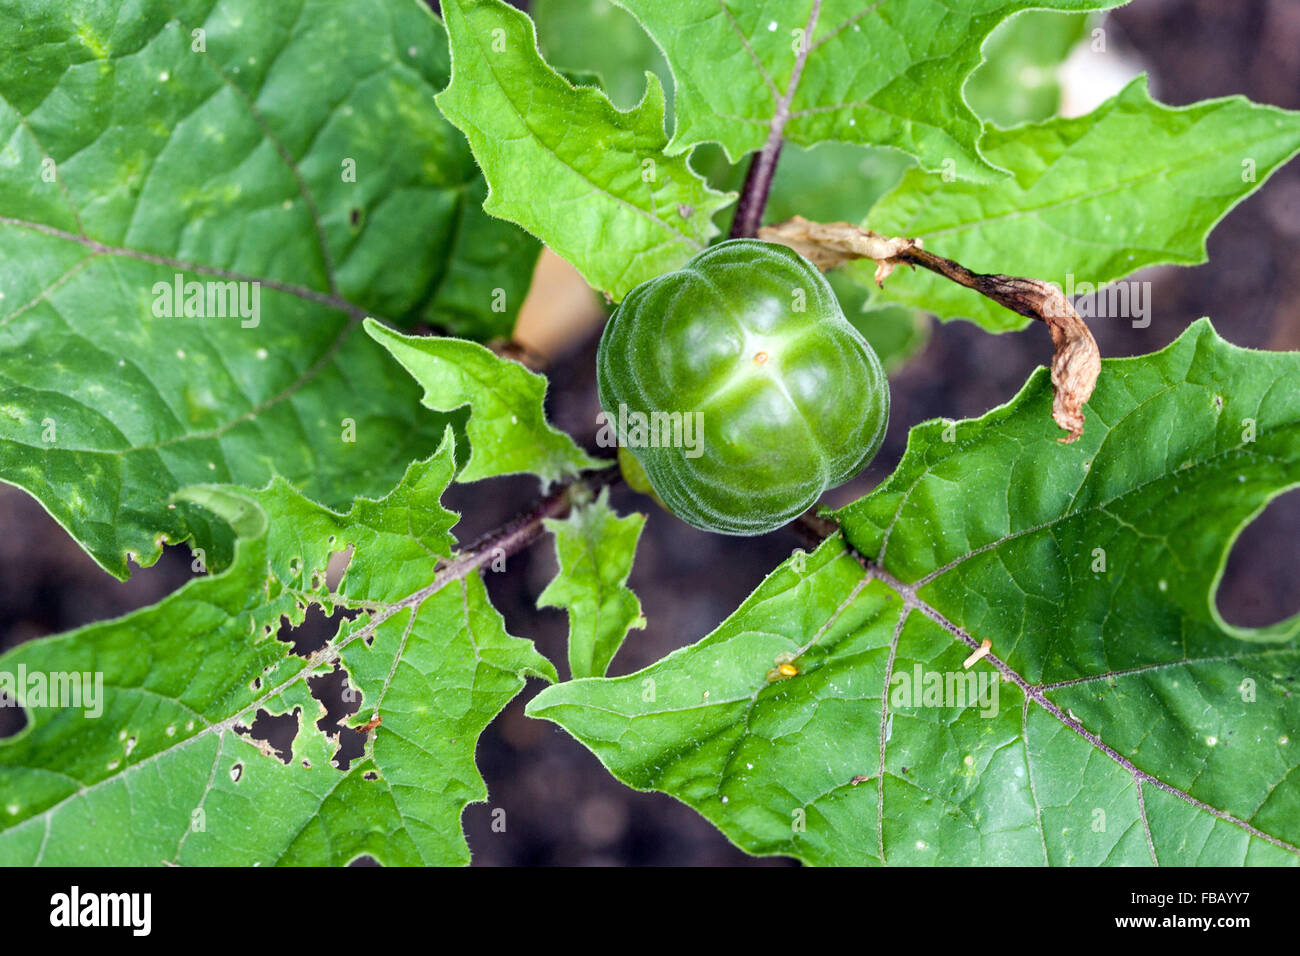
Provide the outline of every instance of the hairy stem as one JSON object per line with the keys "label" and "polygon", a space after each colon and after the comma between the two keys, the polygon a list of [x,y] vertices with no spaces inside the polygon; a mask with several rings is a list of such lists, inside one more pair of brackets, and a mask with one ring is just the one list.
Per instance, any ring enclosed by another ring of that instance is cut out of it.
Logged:
{"label": "hairy stem", "polygon": [[457,553],[439,572],[439,578],[445,580],[463,577],[489,563],[497,557],[507,557],[525,549],[538,540],[544,532],[544,520],[548,518],[562,518],[585,497],[592,497],[603,488],[617,483],[622,477],[617,463],[607,467],[591,472],[562,486],[533,505],[515,518],[488,533]]}
{"label": "hairy stem", "polygon": [[819,506],[815,505],[784,527],[799,536],[810,550],[814,550],[828,538],[835,534],[839,527],[837,523],[831,519],[825,518],[817,514]]}
{"label": "hairy stem", "polygon": [[1044,320],[1042,282],[997,274],[982,274],[976,273],[954,261],[927,251],[918,246],[912,246],[901,251],[897,259],[920,266],[974,291],[1023,316],[1040,321]]}
{"label": "hairy stem", "polygon": [[783,143],[784,130],[790,117],[791,106],[812,46],[812,39],[820,13],[822,0],[814,0],[805,31],[786,90],[777,101],[774,114],[769,124],[768,136],[761,150],[751,159],[730,232],[730,238],[751,238],[757,236],[769,195]]}
{"label": "hairy stem", "polygon": [[771,135],[762,150],[751,159],[730,232],[730,238],[751,238],[756,236],[769,195],[783,141],[778,133],[774,141]]}

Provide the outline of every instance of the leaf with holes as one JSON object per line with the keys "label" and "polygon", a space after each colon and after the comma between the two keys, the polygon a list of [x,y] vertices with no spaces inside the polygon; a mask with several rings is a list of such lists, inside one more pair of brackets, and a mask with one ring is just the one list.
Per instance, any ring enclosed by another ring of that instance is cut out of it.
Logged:
{"label": "leaf with holes", "polygon": [[[262,492],[208,485],[185,490],[186,498],[230,521],[239,535],[235,562],[225,573],[195,581],[157,604],[123,618],[23,645],[0,658],[0,672],[16,677],[12,690],[31,721],[19,735],[0,742],[0,860],[4,865],[154,865],[345,864],[364,854],[386,864],[441,864],[469,862],[459,817],[466,804],[487,798],[473,760],[478,735],[532,675],[554,681],[556,672],[527,642],[507,635],[472,562],[453,556],[450,530],[457,518],[438,503],[454,471],[450,437],[432,459],[412,465],[399,486],[381,500],[358,499],[346,515],[313,504],[278,478]],[[314,695],[314,684],[339,668],[347,675],[345,698],[361,709],[346,725],[365,734],[364,752],[344,769],[332,765],[342,736]],[[344,614],[334,638],[307,658],[292,654],[275,635],[282,618],[299,625],[309,604]],[[288,749],[251,736],[257,717],[287,721],[296,732]],[[327,587],[325,570],[331,555],[351,549],[351,560],[336,590]],[[56,683],[82,696],[54,698]]]}
{"label": "leaf with holes", "polygon": [[1001,21],[1021,10],[1039,6],[1065,11],[1095,11],[1120,5],[1124,0],[850,0],[811,0],[775,5],[699,0],[663,3],[658,0],[618,0],[636,16],[664,50],[675,78],[677,126],[669,152],[677,153],[703,141],[720,143],[733,161],[761,147],[772,136],[805,146],[828,140],[895,148],[917,157],[923,169],[950,171],[959,177],[993,181],[1004,174],[980,153],[981,123],[962,98],[962,86],[981,61],[981,44]]}
{"label": "leaf with holes", "polygon": [[357,326],[367,313],[407,326],[422,320],[483,338],[508,332],[528,283],[538,247],[530,237],[479,209],[485,187],[466,142],[432,104],[449,75],[443,26],[412,0],[324,3],[328,16],[301,16],[298,7],[254,2],[173,4],[146,0],[125,19],[112,4],[84,2],[7,5],[0,17],[0,348],[0,478],[30,491],[107,571],[126,578],[129,558],[151,565],[165,542],[197,535],[214,568],[229,561],[230,542],[191,504],[165,505],[177,487],[211,480],[261,486],[276,472],[332,506],[391,487],[411,460],[431,454],[450,418],[421,411],[416,387]]}
{"label": "leaf with holes", "polygon": [[638,598],[626,585],[646,516],[638,514],[619,517],[608,504],[608,491],[603,491],[598,499],[576,509],[566,520],[547,519],[546,528],[554,533],[559,572],[537,599],[537,607],[566,607],[570,620],[568,653],[571,677],[603,677],[630,629],[645,627]]}
{"label": "leaf with holes", "polygon": [[[837,534],[812,555],[787,560],[715,633],[632,676],[556,684],[529,703],[528,713],[558,722],[591,748],[614,774],[635,788],[665,790],[697,809],[751,854],[787,854],[811,863],[1300,864],[1300,703],[1291,685],[1300,668],[1299,617],[1259,631],[1228,626],[1214,607],[1214,591],[1233,538],[1275,496],[1300,483],[1300,355],[1251,352],[1229,346],[1202,320],[1160,354],[1106,362],[1081,441],[1063,446],[1050,419],[1051,389],[1047,370],[1038,370],[1015,400],[975,421],[919,425],[895,474],[871,494],[837,513],[848,541],[872,562],[862,565]],[[964,660],[986,639],[993,652],[966,669]]]}
{"label": "leaf with holes", "polygon": [[587,455],[568,436],[547,423],[543,408],[546,379],[478,344],[450,338],[404,336],[371,320],[365,322],[365,331],[393,355],[424,389],[424,405],[435,410],[449,412],[467,405],[473,406],[466,428],[472,449],[458,480],[469,481],[510,473],[531,472],[547,483],[563,475],[603,464]]}
{"label": "leaf with holes", "polygon": [[498,0],[448,0],[443,6],[452,46],[452,82],[436,101],[445,114],[465,132],[492,189],[483,208],[522,225],[577,268],[591,285],[618,299],[636,285],[682,264],[718,232],[710,217],[732,198],[709,189],[682,157],[671,158],[664,153],[664,91],[654,74],[646,74],[646,92],[639,105],[626,112],[617,111],[600,89],[573,86],[540,58],[531,19]]}
{"label": "leaf with holes", "polygon": [[[1168,263],[1188,265],[1206,261],[1205,239],[1216,223],[1300,150],[1300,114],[1231,97],[1174,108],[1152,101],[1143,76],[1091,114],[1005,130],[990,127],[981,145],[990,160],[1013,171],[1013,180],[979,187],[913,171],[869,213],[869,227],[884,234],[922,237],[928,249],[978,271],[1033,277],[1058,283],[1068,295],[1083,294],[1149,265]],[[900,270],[885,282],[884,295],[947,318],[967,317],[993,332],[1022,328],[1030,320],[929,272]],[[1150,301],[1133,301],[1142,288],[1122,286],[1103,294],[1106,311],[1079,303],[1082,316],[1150,322]],[[852,273],[864,284],[871,282],[872,270],[855,265]]]}

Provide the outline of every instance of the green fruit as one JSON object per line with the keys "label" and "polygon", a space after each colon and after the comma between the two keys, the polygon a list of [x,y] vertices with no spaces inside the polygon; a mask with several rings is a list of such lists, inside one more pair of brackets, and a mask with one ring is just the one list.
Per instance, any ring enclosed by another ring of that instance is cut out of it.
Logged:
{"label": "green fruit", "polygon": [[829,284],[813,265],[786,246],[749,239],[722,242],[696,255],[682,268],[649,281],[632,290],[609,319],[597,353],[598,388],[609,435],[636,457],[659,499],[680,518],[699,528],[728,534],[760,534],[781,526],[811,506],[825,491],[855,477],[877,453],[888,421],[889,386],[875,352],[844,317]]}

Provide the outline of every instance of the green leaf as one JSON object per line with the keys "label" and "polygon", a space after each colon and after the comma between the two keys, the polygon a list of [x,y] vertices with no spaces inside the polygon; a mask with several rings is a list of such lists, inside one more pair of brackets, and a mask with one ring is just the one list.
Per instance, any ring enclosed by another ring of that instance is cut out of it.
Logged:
{"label": "green leaf", "polygon": [[1108,9],[1124,0],[887,0],[866,5],[858,0],[803,0],[778,7],[713,0],[684,0],[670,4],[652,0],[618,0],[639,19],[666,54],[675,78],[677,127],[668,152],[677,153],[704,141],[721,143],[732,161],[760,148],[775,129],[789,141],[806,147],[826,139],[894,148],[915,155],[926,170],[952,169],[960,178],[999,179],[1001,171],[980,155],[981,124],[962,98],[961,87],[981,61],[981,44],[1001,20],[1031,6],[1073,11]]}
{"label": "green leaf", "polygon": [[[791,144],[783,146],[765,210],[764,220],[769,223],[782,221],[796,215],[819,221],[861,221],[880,198],[896,185],[913,162],[909,157],[895,151],[827,141],[807,150]],[[743,185],[747,163],[728,163],[722,149],[706,143],[691,154],[692,167],[706,175],[710,183],[719,189],[738,190]],[[726,218],[725,210],[718,218]]]}
{"label": "green leaf", "polygon": [[[530,289],[540,246],[535,239],[512,224],[488,215],[483,208],[489,187],[477,171],[474,179],[465,185],[456,212],[457,218],[452,225],[455,238],[445,272],[439,278],[435,294],[420,313],[425,322],[452,335],[482,341],[511,338],[520,309]],[[404,253],[394,251],[392,261],[405,262]]]}
{"label": "green leaf", "polygon": [[[17,688],[30,725],[0,744],[0,863],[7,865],[343,865],[363,854],[393,865],[466,863],[470,855],[458,822],[466,804],[486,799],[486,788],[473,763],[477,737],[531,675],[554,681],[556,672],[527,642],[507,635],[473,564],[450,556],[452,515],[437,500],[454,471],[450,439],[433,459],[412,465],[400,485],[382,500],[357,500],[347,514],[337,514],[307,500],[278,478],[262,492],[203,485],[184,494],[232,523],[240,533],[235,562],[224,574],[198,579],[157,604],[123,618],[25,644],[0,658],[0,674],[85,676],[84,689],[99,688],[92,707],[41,706],[30,684]],[[333,765],[341,734],[321,721],[325,714],[309,683],[339,667],[360,699],[354,728],[379,717],[382,722],[365,730],[364,753],[343,770]],[[275,635],[282,618],[297,626],[309,604],[352,610],[330,642],[306,659],[295,655]],[[298,726],[290,752],[282,755],[247,733],[262,712],[292,716]],[[325,569],[331,553],[350,550],[351,563],[334,593],[326,588]]]}
{"label": "green leaf", "polygon": [[[837,534],[811,556],[795,554],[711,635],[632,676],[557,684],[533,699],[527,712],[558,722],[591,748],[618,778],[639,789],[664,790],[694,807],[750,853],[790,855],[810,863],[983,864],[1300,864],[1300,701],[1290,683],[1300,666],[1299,617],[1259,631],[1227,626],[1214,607],[1214,592],[1233,538],[1275,496],[1300,484],[1300,354],[1257,353],[1229,346],[1202,320],[1161,353],[1105,362],[1081,440],[1063,446],[1050,419],[1051,377],[1041,368],[1013,401],[976,421],[919,425],[896,473],[872,494],[839,512],[846,538],[873,562],[862,565]],[[985,638],[993,653],[967,671],[962,660]]]}
{"label": "green leaf", "polygon": [[625,111],[636,106],[645,93],[645,73],[653,72],[671,93],[671,74],[662,54],[634,17],[608,0],[536,0],[531,10],[541,51],[547,61],[560,69],[590,71],[600,78],[602,87],[615,107]]}
{"label": "green leaf", "polygon": [[642,282],[681,265],[717,232],[710,217],[733,198],[713,191],[690,169],[685,158],[665,155],[664,94],[657,77],[646,73],[646,93],[636,108],[620,113],[599,89],[574,86],[547,65],[537,51],[533,25],[526,15],[497,0],[448,0],[443,5],[453,52],[452,81],[436,101],[447,117],[465,132],[492,188],[484,207],[489,213],[518,222],[576,267],[592,286],[618,299]]}
{"label": "green leaf", "polygon": [[641,513],[620,517],[609,506],[607,489],[593,502],[576,508],[566,520],[545,519],[545,527],[554,534],[559,571],[537,599],[537,607],[567,608],[570,620],[569,661],[572,678],[603,677],[630,629],[646,627],[639,601],[626,585],[645,518]]}
{"label": "green leaf", "polygon": [[[528,283],[538,244],[516,228],[478,210],[485,186],[463,137],[436,111],[432,96],[447,83],[449,64],[444,28],[413,0],[329,3],[308,17],[296,6],[236,0],[218,5],[141,0],[126,18],[112,4],[71,2],[9,4],[0,13],[0,399],[0,479],[26,488],[111,574],[126,578],[129,558],[151,565],[165,542],[197,535],[214,568],[228,562],[231,542],[188,503],[167,509],[167,497],[186,484],[217,481],[261,486],[276,472],[331,506],[391,487],[408,463],[435,450],[448,420],[418,408],[418,391],[358,327],[367,313],[407,326],[423,319],[470,335],[508,332]],[[185,317],[184,300],[168,302],[177,277],[204,285],[203,307],[231,306],[221,317]],[[225,294],[243,291],[249,319],[237,315]]]}
{"label": "green leaf", "polygon": [[827,142],[808,149],[793,146],[783,147],[764,219],[770,222],[779,222],[797,215],[819,221],[860,221],[883,195],[896,185],[913,162],[909,157],[896,151],[870,148],[845,143]]}
{"label": "green leaf", "polygon": [[458,479],[465,482],[512,473],[535,473],[546,484],[564,475],[603,464],[587,455],[569,437],[546,422],[543,404],[548,380],[510,359],[502,358],[478,343],[439,337],[404,336],[371,320],[365,320],[365,331],[393,355],[424,389],[423,405],[436,411],[449,412],[469,404],[472,408],[466,429],[472,450]]}
{"label": "green leaf", "polygon": [[1058,71],[1073,49],[1086,37],[1096,18],[1089,14],[1063,14],[1050,11],[1030,10],[1015,15],[1000,25],[990,36],[983,48],[984,62],[971,76],[964,89],[966,99],[976,114],[1003,127],[1046,120],[1056,115],[1060,106],[1061,92]]}
{"label": "green leaf", "polygon": [[[913,170],[870,212],[869,226],[882,234],[921,237],[928,248],[975,271],[1027,276],[1060,283],[1069,294],[1083,282],[1094,286],[1114,281],[1146,266],[1165,263],[1194,264],[1206,261],[1205,238],[1212,227],[1300,149],[1300,114],[1257,104],[1234,96],[1175,109],[1152,101],[1143,76],[1088,116],[1002,130],[990,127],[980,147],[990,160],[1013,171],[1014,179],[987,187],[948,181]],[[968,317],[993,332],[1022,328],[1031,321],[951,282],[922,271],[900,270],[885,283],[886,296],[947,318]],[[870,270],[855,266],[854,272],[864,284],[870,280]]]}

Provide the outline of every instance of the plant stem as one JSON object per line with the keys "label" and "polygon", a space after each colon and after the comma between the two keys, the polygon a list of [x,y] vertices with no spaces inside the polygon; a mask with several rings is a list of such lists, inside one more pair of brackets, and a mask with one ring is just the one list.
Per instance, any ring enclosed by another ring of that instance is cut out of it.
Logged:
{"label": "plant stem", "polygon": [[538,540],[545,531],[543,521],[548,518],[561,518],[568,514],[574,502],[575,493],[593,496],[603,488],[617,483],[622,477],[618,464],[612,464],[566,484],[542,499],[517,517],[479,538],[472,544],[458,552],[440,571],[439,578],[460,578],[500,557],[507,557],[523,550]]}
{"label": "plant stem", "polygon": [[[438,564],[432,582],[416,591],[390,604],[361,608],[372,613],[369,621],[340,640],[330,640],[308,659],[315,665],[337,660],[342,648],[360,639],[365,639],[396,614],[407,608],[418,608],[432,595],[454,581],[462,580],[498,558],[513,555],[536,542],[545,531],[544,519],[564,517],[575,503],[575,497],[587,498],[622,479],[619,466],[615,463],[573,480],[537,502],[526,511]],[[263,701],[298,678],[294,676],[264,696]]]}
{"label": "plant stem", "polygon": [[769,133],[763,148],[751,159],[730,232],[730,238],[751,238],[756,237],[769,196],[783,141],[783,133],[790,116],[792,103],[812,46],[812,39],[820,13],[822,0],[814,0],[802,43],[798,52],[787,88],[777,101],[774,114],[769,124]]}
{"label": "plant stem", "polygon": [[730,238],[751,238],[756,236],[769,195],[783,141],[778,133],[774,141],[771,136],[760,152],[754,155],[750,162],[730,232]]}
{"label": "plant stem", "polygon": [[817,515],[818,505],[813,506],[785,527],[801,537],[810,550],[814,550],[828,538],[835,534],[839,527],[837,523],[830,519]]}
{"label": "plant stem", "polygon": [[[1044,297],[1040,282],[997,274],[982,274],[976,273],[956,262],[918,247],[904,249],[899,255],[899,259],[922,267],[976,292],[1025,317],[1045,322],[1043,305]],[[1058,312],[1065,312],[1064,308],[1058,308]]]}

